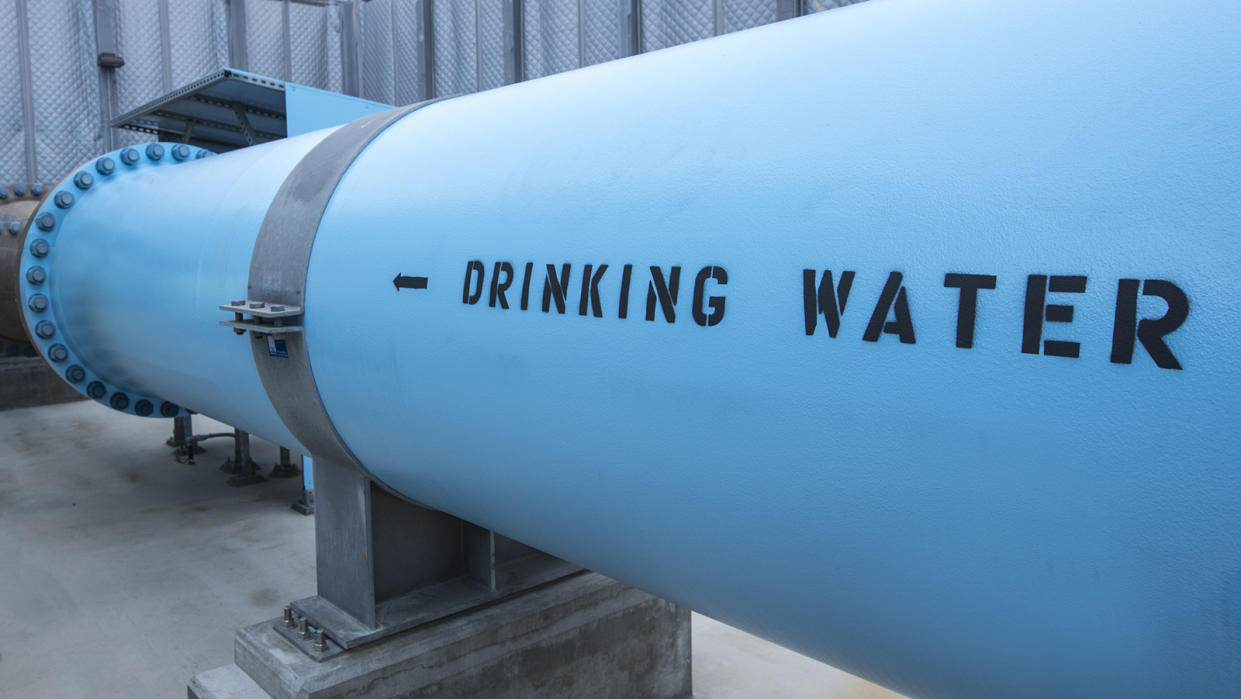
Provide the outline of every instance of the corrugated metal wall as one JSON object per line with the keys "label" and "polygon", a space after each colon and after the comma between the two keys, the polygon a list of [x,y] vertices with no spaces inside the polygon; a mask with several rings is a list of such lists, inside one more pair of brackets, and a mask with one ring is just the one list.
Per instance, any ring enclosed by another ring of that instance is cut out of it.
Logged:
{"label": "corrugated metal wall", "polygon": [[[0,42],[0,88],[0,183],[52,183],[81,162],[105,150],[151,137],[105,127],[111,118],[225,66],[395,104],[482,90],[729,32],[862,0],[0,0],[0,28],[7,28],[7,41]],[[110,49],[125,60],[120,68],[98,68],[95,56]]]}

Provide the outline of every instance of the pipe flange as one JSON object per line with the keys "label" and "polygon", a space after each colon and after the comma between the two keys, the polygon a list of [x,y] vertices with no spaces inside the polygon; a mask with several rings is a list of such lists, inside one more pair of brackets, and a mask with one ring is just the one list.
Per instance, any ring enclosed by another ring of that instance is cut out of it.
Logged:
{"label": "pipe flange", "polygon": [[[57,286],[55,271],[56,243],[64,222],[71,216],[74,205],[92,196],[111,181],[134,176],[141,170],[157,167],[172,167],[184,162],[212,155],[212,151],[176,143],[149,144],[146,148],[128,147],[113,151],[84,164],[48,191],[52,194],[44,199],[21,233],[21,247],[19,290],[23,321],[32,344],[59,376],[85,396],[116,410],[144,417],[178,417],[188,414],[188,410],[161,398],[115,384],[96,372],[76,350],[62,328],[62,315],[56,292]],[[174,157],[164,158],[165,152],[172,152]]]}

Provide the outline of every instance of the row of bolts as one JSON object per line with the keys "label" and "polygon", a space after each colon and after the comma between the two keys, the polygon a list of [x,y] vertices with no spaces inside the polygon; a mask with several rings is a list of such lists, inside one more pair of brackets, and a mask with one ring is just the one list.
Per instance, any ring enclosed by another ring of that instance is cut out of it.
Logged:
{"label": "row of bolts", "polygon": [[[26,186],[16,183],[6,187],[0,185],[0,201],[6,200],[10,195],[10,189],[15,197],[24,197],[28,191],[31,197],[41,197],[45,190],[45,185],[36,183]],[[164,155],[164,147],[159,143],[148,145],[146,150],[148,157],[154,160],[158,160]],[[187,160],[191,152],[188,146],[178,144],[172,148],[174,158],[179,161]],[[132,165],[136,163],[139,157],[136,149],[130,148],[122,151],[120,158],[127,164]],[[109,164],[105,167],[99,165],[101,174],[111,174],[113,167]],[[84,187],[76,177],[74,182],[79,184],[79,188],[85,189],[90,186],[89,178]],[[205,151],[199,153],[198,159],[211,154]]]}
{"label": "row of bolts", "polygon": [[[41,197],[46,189],[43,184],[32,184],[27,187],[16,183],[6,187],[0,185],[0,202],[7,200],[10,195],[10,188],[15,197],[23,197],[28,192],[33,197]],[[87,190],[94,180],[89,173],[79,172],[73,182],[80,190]],[[179,144],[172,147],[173,157],[178,161],[186,161],[191,153],[190,148],[184,144]],[[138,151],[133,148],[126,148],[120,154],[121,160],[132,167],[139,159]],[[154,143],[147,146],[146,153],[151,160],[160,160],[165,152],[162,144]],[[113,160],[105,157],[97,161],[96,168],[101,174],[110,175],[114,168]],[[64,210],[73,204],[73,196],[67,192],[59,192],[56,197],[56,205]],[[16,236],[20,231],[20,224],[14,221],[7,224],[8,234]],[[200,159],[211,154],[207,151],[200,151],[196,157]],[[51,230],[41,225],[44,230]]]}
{"label": "row of bolts", "polygon": [[[10,196],[9,192],[11,188],[13,196],[20,197],[26,196],[27,188],[20,184],[14,184],[9,187],[0,186],[0,202],[7,200]],[[21,224],[14,220],[8,222],[4,228],[11,235],[15,236],[20,232]],[[29,192],[32,197],[41,197],[44,191],[44,185],[38,184],[29,185]]]}
{"label": "row of bolts", "polygon": [[[0,201],[9,198],[9,190],[11,189],[14,196],[19,197],[25,196],[27,192],[27,188],[20,184],[14,184],[9,187],[4,187],[0,186]],[[40,197],[45,190],[43,184],[33,184],[29,186],[29,194],[34,197]]]}
{"label": "row of bolts", "polygon": [[315,640],[312,647],[315,652],[325,652],[329,649],[322,627],[311,631],[306,616],[295,615],[291,606],[285,606],[283,612],[283,625],[287,628],[297,628],[299,638],[303,640]]}

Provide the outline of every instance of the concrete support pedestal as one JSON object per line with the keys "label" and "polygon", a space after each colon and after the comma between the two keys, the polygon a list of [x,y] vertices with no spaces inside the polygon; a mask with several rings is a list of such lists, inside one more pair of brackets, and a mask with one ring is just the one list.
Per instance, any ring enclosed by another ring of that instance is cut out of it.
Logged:
{"label": "concrete support pedestal", "polygon": [[594,573],[583,572],[454,616],[445,618],[318,661],[295,647],[275,629],[282,622],[278,618],[241,630],[235,641],[235,665],[201,674],[188,685],[191,699],[375,697],[689,697],[691,693],[690,611]]}

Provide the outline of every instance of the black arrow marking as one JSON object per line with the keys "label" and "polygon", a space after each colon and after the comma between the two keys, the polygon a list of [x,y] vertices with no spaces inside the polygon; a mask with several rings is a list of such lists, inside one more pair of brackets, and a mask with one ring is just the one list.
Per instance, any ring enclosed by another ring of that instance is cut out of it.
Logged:
{"label": "black arrow marking", "polygon": [[427,289],[428,285],[428,278],[424,276],[405,276],[399,273],[393,280],[394,286],[398,291],[403,288],[412,289]]}

